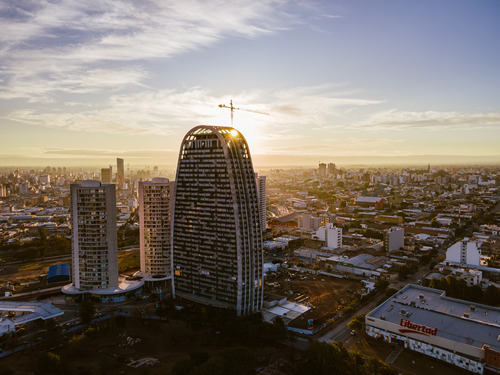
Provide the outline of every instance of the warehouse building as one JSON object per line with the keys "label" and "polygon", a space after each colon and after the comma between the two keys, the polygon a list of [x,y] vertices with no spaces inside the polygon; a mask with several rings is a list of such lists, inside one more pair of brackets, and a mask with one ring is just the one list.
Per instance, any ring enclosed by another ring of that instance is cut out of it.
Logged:
{"label": "warehouse building", "polygon": [[494,307],[472,303],[467,301],[446,297],[444,291],[413,285],[408,285],[369,313],[366,317],[366,331],[368,335],[392,343],[402,345],[406,348],[444,361],[477,374],[490,373],[500,373],[500,309]]}

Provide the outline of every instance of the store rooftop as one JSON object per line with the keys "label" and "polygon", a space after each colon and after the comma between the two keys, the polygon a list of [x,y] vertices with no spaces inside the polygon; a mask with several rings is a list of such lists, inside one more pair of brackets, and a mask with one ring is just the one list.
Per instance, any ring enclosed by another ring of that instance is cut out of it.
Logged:
{"label": "store rooftop", "polygon": [[485,344],[490,346],[493,350],[500,351],[500,309],[495,307],[475,303],[463,300],[447,297],[445,291],[409,284],[368,314],[367,318],[381,319],[399,325],[402,319],[406,319],[414,323],[437,329],[437,336],[476,347],[481,347]]}

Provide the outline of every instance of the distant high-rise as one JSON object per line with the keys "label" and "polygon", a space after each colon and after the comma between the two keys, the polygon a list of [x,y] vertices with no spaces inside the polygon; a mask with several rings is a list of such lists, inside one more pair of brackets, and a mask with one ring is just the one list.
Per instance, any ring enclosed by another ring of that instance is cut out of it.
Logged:
{"label": "distant high-rise", "polygon": [[50,186],[50,175],[46,174],[44,174],[40,176],[40,184]]}
{"label": "distant high-rise", "polygon": [[319,169],[318,174],[319,172],[319,177],[325,177],[326,175],[327,168],[326,170],[327,165],[324,163],[319,163]]}
{"label": "distant high-rise", "polygon": [[335,172],[337,172],[335,163],[329,163],[328,166],[328,175],[333,176],[337,173]]}
{"label": "distant high-rise", "polygon": [[266,195],[266,176],[256,176],[257,188],[259,203],[259,213],[261,221],[261,227],[262,231],[265,231],[267,226],[267,218]]}
{"label": "distant high-rise", "polygon": [[235,309],[238,316],[261,310],[263,301],[263,260],[262,237],[257,186],[248,145],[241,133],[231,127],[197,126],[187,133],[182,143],[178,163],[174,200],[173,251],[174,274],[176,294],[184,298],[207,304]]}
{"label": "distant high-rise", "polygon": [[117,171],[118,185],[121,189],[123,186],[125,174],[124,167],[124,159],[118,158],[117,159]]}
{"label": "distant high-rise", "polygon": [[71,196],[72,251],[72,279],[74,287],[79,290],[92,290],[118,287],[117,229],[116,224],[116,200],[114,184],[102,184],[98,181],[87,180],[79,184],[72,184],[70,188]]}
{"label": "distant high-rise", "polygon": [[101,171],[101,182],[104,184],[110,184],[112,181],[112,168],[111,166],[108,168],[102,168]]}
{"label": "distant high-rise", "polygon": [[312,230],[317,231],[321,225],[321,218],[313,215],[309,213],[305,213],[298,217],[298,224],[301,229],[308,230]]}
{"label": "distant high-rise", "polygon": [[143,274],[156,275],[164,275],[172,273],[171,240],[171,205],[174,186],[167,178],[161,178],[157,177],[150,182],[139,182],[139,209],[140,231],[140,269]]}

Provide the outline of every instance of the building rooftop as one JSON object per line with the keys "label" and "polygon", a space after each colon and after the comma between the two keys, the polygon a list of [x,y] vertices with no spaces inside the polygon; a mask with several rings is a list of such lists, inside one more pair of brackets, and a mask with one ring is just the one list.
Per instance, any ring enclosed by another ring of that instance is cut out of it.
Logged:
{"label": "building rooftop", "polygon": [[113,287],[103,289],[85,290],[77,289],[73,284],[69,284],[63,287],[62,290],[63,293],[73,295],[89,293],[97,295],[114,295],[121,294],[136,290],[144,285],[144,280],[132,280],[120,279],[118,287],[115,288]]}
{"label": "building rooftop", "polygon": [[367,314],[367,318],[381,319],[399,325],[402,318],[433,328],[437,328],[437,336],[477,347],[481,347],[486,344],[496,351],[500,351],[500,308],[489,306],[452,298],[445,296],[445,291],[409,284],[389,299]]}
{"label": "building rooftop", "polygon": [[0,301],[0,311],[5,311],[20,312],[24,313],[24,314],[13,319],[14,324],[18,325],[22,324],[39,319],[45,320],[59,316],[64,314],[64,312],[56,307],[49,303],[33,302],[5,301]]}
{"label": "building rooftop", "polygon": [[291,321],[303,314],[311,309],[310,307],[298,303],[292,302],[288,302],[284,304],[272,307],[272,308],[262,313],[264,321],[269,322],[273,322],[276,317],[279,316],[283,319],[284,323],[287,324]]}
{"label": "building rooftop", "polygon": [[350,265],[361,268],[369,269],[373,270],[382,266],[388,260],[384,257],[376,257],[372,255],[368,254],[361,254],[346,260],[341,261],[341,263]]}
{"label": "building rooftop", "polygon": [[379,197],[363,196],[359,196],[356,200],[356,202],[373,203],[377,203],[381,201],[381,200],[386,198],[382,197]]}
{"label": "building rooftop", "polygon": [[86,181],[82,181],[81,186],[84,187],[99,187],[101,186],[101,182],[100,181],[92,180],[84,180]]}

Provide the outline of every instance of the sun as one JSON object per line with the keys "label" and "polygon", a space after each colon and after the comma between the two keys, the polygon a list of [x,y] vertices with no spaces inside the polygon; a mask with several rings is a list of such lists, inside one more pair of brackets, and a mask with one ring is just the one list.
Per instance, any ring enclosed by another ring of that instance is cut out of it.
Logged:
{"label": "sun", "polygon": [[245,114],[238,113],[238,115],[235,115],[233,127],[243,135],[247,142],[251,152],[255,153],[259,147],[259,137],[260,139],[259,131],[260,127],[254,116]]}
{"label": "sun", "polygon": [[[255,114],[242,111],[235,111],[234,115],[233,126],[234,130],[230,130],[230,134],[234,137],[240,134],[244,137],[252,153],[258,153],[263,139],[262,130],[265,129],[265,122],[266,118],[260,114]],[[224,126],[231,126],[229,113],[224,113],[212,118],[210,122]]]}

